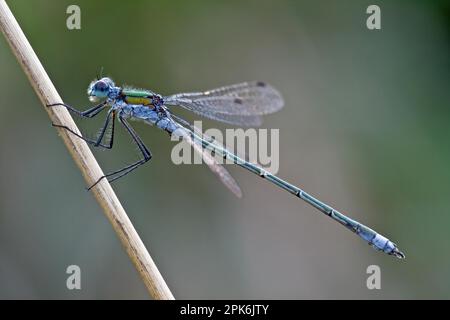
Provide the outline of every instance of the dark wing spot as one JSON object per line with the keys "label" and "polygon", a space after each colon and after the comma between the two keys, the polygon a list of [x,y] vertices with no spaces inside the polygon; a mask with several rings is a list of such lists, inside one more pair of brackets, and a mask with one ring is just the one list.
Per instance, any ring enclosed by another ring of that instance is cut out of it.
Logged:
{"label": "dark wing spot", "polygon": [[234,101],[234,103],[239,104],[243,104],[243,100],[239,98],[235,98]]}
{"label": "dark wing spot", "polygon": [[266,85],[266,83],[264,82],[259,81],[255,84],[259,87],[265,87]]}

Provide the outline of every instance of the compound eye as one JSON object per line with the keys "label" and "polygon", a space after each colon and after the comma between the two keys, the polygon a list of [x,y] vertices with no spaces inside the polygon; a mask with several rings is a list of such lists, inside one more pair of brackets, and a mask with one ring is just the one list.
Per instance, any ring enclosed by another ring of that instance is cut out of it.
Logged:
{"label": "compound eye", "polygon": [[106,91],[108,89],[108,85],[103,81],[98,81],[96,85],[96,89],[102,92]]}

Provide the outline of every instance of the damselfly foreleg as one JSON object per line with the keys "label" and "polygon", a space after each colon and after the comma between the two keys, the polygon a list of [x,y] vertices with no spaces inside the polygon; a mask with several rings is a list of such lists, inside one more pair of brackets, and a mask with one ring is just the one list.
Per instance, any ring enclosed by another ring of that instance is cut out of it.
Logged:
{"label": "damselfly foreleg", "polygon": [[[105,122],[99,135],[97,139],[96,140],[84,137],[68,127],[64,125],[61,125],[52,123],[52,126],[62,128],[70,132],[81,139],[92,145],[96,147],[101,147],[107,149],[111,149],[113,146],[114,139],[115,119],[115,111],[111,110],[110,110],[106,118]],[[111,121],[112,121],[111,128],[111,133],[109,137],[109,141],[105,144],[101,143],[110,122]]]}
{"label": "damselfly foreleg", "polygon": [[106,105],[106,101],[84,111],[80,111],[67,104],[63,103],[59,103],[51,104],[47,105],[47,107],[61,106],[65,107],[70,111],[82,117],[91,118],[95,117],[95,116],[101,112]]}

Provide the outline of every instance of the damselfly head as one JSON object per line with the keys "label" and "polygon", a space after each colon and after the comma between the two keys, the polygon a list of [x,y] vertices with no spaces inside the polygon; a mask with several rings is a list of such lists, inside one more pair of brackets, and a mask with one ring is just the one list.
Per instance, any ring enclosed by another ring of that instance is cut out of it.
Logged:
{"label": "damselfly head", "polygon": [[90,101],[95,102],[99,101],[100,99],[107,98],[111,90],[115,86],[113,81],[109,78],[105,77],[103,79],[97,80],[92,81],[89,86],[87,91]]}

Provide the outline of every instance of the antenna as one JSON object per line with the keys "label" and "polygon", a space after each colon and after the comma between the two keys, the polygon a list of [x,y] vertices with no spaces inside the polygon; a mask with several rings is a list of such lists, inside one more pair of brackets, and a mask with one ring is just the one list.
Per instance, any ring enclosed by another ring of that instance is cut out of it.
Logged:
{"label": "antenna", "polygon": [[100,80],[102,78],[103,70],[103,68],[104,70],[103,65],[100,70],[100,74],[97,74],[96,80]]}

